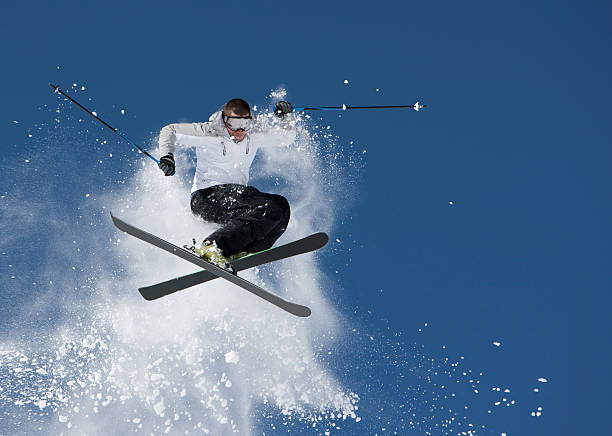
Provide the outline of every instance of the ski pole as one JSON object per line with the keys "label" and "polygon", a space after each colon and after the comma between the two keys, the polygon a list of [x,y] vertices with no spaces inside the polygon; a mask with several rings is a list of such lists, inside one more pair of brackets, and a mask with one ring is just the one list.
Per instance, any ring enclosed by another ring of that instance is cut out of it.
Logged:
{"label": "ski pole", "polygon": [[[54,85],[50,83],[49,85],[53,88],[55,93],[59,93],[60,94],[82,109],[106,127],[111,130],[127,142],[134,146],[141,152],[147,156],[151,159],[159,166],[159,160],[154,157],[126,136],[110,125],[100,118],[95,114],[91,111],[90,111],[74,99],[62,91],[59,87]],[[174,171],[173,173],[170,175],[174,175]]]}
{"label": "ski pole", "polygon": [[427,107],[427,105],[421,105],[418,101],[413,105],[395,105],[373,106],[348,106],[344,105],[340,106],[324,107],[295,107],[293,111],[319,110],[339,110],[362,109],[389,109],[408,108],[412,108],[417,111],[423,108]]}

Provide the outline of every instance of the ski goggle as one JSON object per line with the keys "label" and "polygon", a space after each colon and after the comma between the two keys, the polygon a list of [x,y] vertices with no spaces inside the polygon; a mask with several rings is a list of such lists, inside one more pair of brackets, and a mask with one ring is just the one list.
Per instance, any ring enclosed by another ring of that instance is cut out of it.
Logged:
{"label": "ski goggle", "polygon": [[228,116],[222,113],[224,122],[227,127],[233,131],[240,131],[238,130],[248,131],[253,125],[253,120],[252,116]]}

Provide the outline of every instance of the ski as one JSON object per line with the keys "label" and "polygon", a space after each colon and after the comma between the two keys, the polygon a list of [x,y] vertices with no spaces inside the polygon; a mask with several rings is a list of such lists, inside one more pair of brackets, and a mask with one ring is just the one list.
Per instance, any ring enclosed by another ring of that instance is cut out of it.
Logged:
{"label": "ski", "polygon": [[[319,249],[326,245],[329,239],[327,234],[323,233],[315,233],[301,239],[260,252],[248,255],[233,262],[232,265],[236,271],[241,271],[275,261],[314,251]],[[210,273],[207,269],[175,278],[149,286],[139,288],[139,291],[143,297],[148,300],[154,300],[176,292],[217,278],[217,275]]]}
{"label": "ski", "polygon": [[310,316],[311,312],[310,308],[290,302],[270,292],[205,260],[188,251],[158,237],[131,225],[123,221],[111,214],[111,217],[114,225],[120,230],[124,232],[164,250],[192,263],[252,293],[286,311],[298,317],[306,317]]}

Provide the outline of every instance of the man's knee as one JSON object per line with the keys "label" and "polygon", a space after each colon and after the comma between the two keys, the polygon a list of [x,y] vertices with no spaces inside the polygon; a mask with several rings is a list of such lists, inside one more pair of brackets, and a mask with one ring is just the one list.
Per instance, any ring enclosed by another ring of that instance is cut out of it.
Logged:
{"label": "man's knee", "polygon": [[290,207],[289,203],[285,197],[278,195],[274,195],[274,201],[277,206],[280,210],[280,216],[279,221],[283,224],[285,228],[288,223],[290,218]]}
{"label": "man's knee", "polygon": [[218,212],[218,208],[214,206],[214,199],[211,203],[210,193],[211,193],[209,189],[204,189],[196,191],[192,194],[190,203],[190,207],[193,214],[202,218],[207,221],[212,221],[216,222],[216,216]]}
{"label": "man's knee", "polygon": [[191,197],[190,206],[191,210],[194,214],[199,215],[204,205],[204,200],[205,196],[203,194],[203,190],[199,190],[195,192],[194,192]]}

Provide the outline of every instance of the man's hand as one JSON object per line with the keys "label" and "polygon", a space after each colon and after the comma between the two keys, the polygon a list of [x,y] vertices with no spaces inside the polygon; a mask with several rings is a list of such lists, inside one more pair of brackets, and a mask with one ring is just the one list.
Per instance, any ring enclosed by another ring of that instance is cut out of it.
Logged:
{"label": "man's hand", "polygon": [[159,162],[158,167],[164,172],[165,176],[169,176],[173,174],[175,171],[175,161],[173,155],[173,153],[169,153],[161,158]]}
{"label": "man's hand", "polygon": [[284,101],[280,101],[276,104],[274,112],[276,116],[282,119],[286,114],[292,113],[293,109],[292,110],[292,105],[288,102]]}

